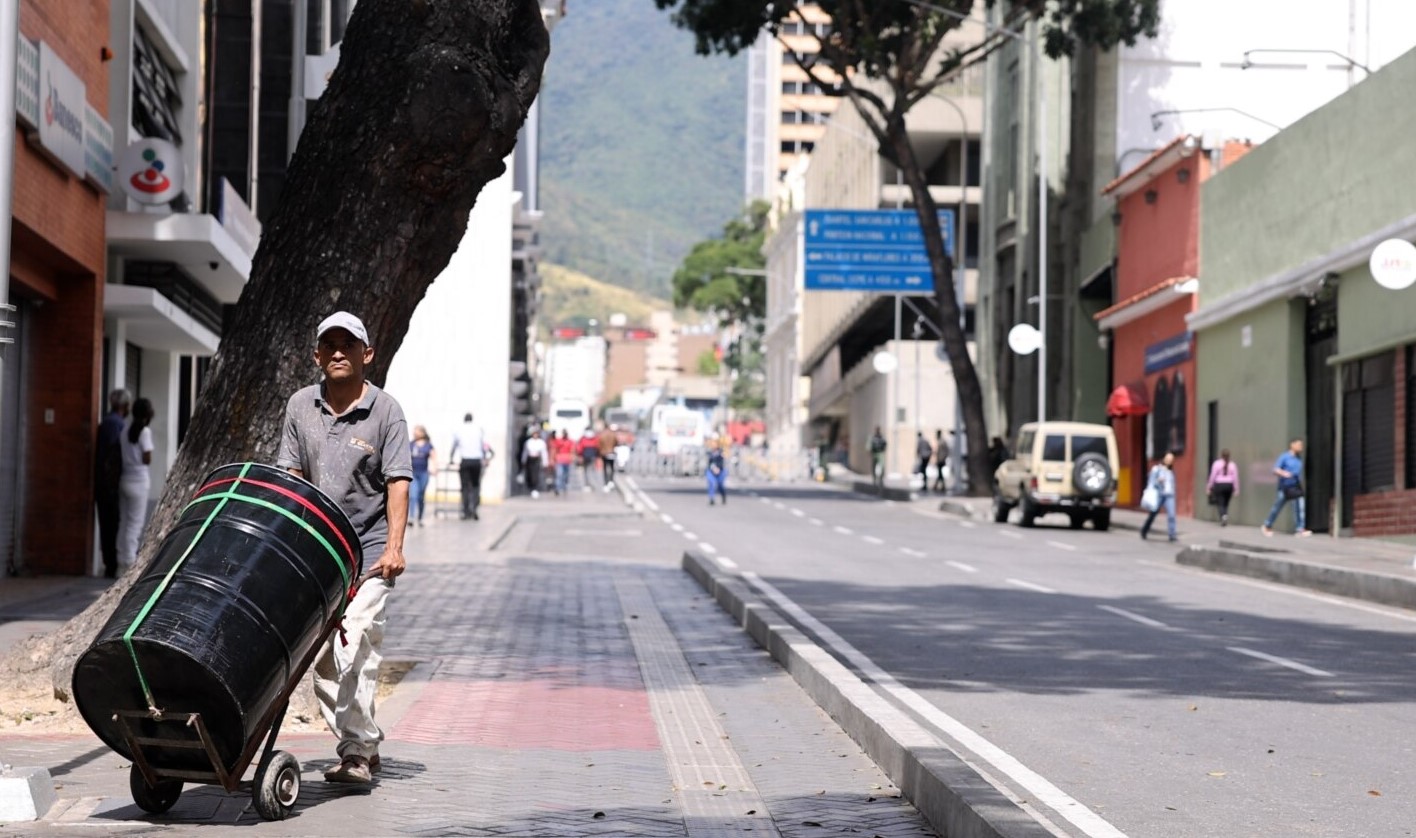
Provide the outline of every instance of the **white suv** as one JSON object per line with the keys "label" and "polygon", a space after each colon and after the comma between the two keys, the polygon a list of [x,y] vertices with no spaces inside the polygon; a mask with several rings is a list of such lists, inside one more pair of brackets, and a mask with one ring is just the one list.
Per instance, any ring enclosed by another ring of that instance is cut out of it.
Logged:
{"label": "white suv", "polygon": [[1111,510],[1116,498],[1116,479],[1119,457],[1113,429],[1107,425],[1070,422],[1028,423],[1020,428],[1014,455],[995,471],[994,520],[1003,524],[1014,506],[1021,507],[1021,526],[1032,527],[1037,517],[1058,511],[1069,515],[1072,528],[1081,528],[1088,519],[1098,531],[1106,531],[1110,525]]}

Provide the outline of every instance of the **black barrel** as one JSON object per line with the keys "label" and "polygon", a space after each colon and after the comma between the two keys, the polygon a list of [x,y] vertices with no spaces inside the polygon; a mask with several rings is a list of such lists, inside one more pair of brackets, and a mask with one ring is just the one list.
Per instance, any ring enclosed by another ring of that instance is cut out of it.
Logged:
{"label": "black barrel", "polygon": [[[158,554],[124,597],[90,648],[77,661],[73,679],[75,702],[86,722],[107,745],[127,757],[133,756],[113,715],[118,710],[146,711],[153,705],[168,717],[199,712],[227,770],[233,768],[251,738],[266,733],[261,724],[292,680],[302,676],[305,659],[342,611],[363,564],[357,535],[342,509],[310,483],[271,466],[247,463],[223,466],[212,472],[163,540]],[[143,753],[156,769],[208,769],[211,763],[201,750],[143,745]],[[130,723],[136,736],[192,740],[196,730],[143,719]]]}

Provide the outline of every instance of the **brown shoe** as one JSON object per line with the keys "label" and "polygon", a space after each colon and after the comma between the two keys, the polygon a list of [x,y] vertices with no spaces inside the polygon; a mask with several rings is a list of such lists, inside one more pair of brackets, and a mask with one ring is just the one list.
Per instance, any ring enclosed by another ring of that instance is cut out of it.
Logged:
{"label": "brown shoe", "polygon": [[370,783],[372,779],[370,761],[362,756],[354,755],[345,755],[338,764],[325,771],[325,780],[334,783],[349,783],[353,784]]}
{"label": "brown shoe", "polygon": [[369,760],[369,766],[371,773],[377,773],[381,770],[380,758],[378,754],[374,754]]}

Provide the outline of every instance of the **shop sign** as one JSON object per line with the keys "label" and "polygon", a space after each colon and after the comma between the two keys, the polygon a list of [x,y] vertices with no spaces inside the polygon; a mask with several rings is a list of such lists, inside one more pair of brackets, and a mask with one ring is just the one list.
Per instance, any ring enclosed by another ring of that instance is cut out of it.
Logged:
{"label": "shop sign", "polygon": [[176,146],[165,140],[154,138],[145,138],[134,142],[119,156],[117,176],[119,185],[130,198],[141,204],[156,205],[169,203],[182,193],[184,186],[184,170]]}
{"label": "shop sign", "polygon": [[1369,260],[1369,267],[1374,280],[1383,287],[1392,290],[1402,290],[1416,283],[1416,245],[1401,239],[1388,239],[1377,245]]}
{"label": "shop sign", "polygon": [[38,133],[41,146],[78,177],[85,176],[84,118],[86,102],[86,88],[82,81],[56,54],[48,44],[41,42],[39,46],[39,117]]}
{"label": "shop sign", "polygon": [[1186,332],[1182,334],[1147,346],[1144,351],[1144,374],[1149,375],[1187,361],[1191,358],[1192,333]]}

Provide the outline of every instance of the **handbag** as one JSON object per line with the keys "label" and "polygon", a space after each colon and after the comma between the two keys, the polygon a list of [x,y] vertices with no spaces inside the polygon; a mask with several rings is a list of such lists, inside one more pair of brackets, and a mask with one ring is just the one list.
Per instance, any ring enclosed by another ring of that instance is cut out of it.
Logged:
{"label": "handbag", "polygon": [[1140,502],[1143,509],[1148,512],[1155,512],[1160,508],[1161,502],[1160,492],[1155,485],[1151,484],[1144,489]]}
{"label": "handbag", "polygon": [[1302,484],[1300,482],[1296,482],[1283,488],[1282,492],[1285,500],[1295,500],[1303,497],[1304,491]]}

